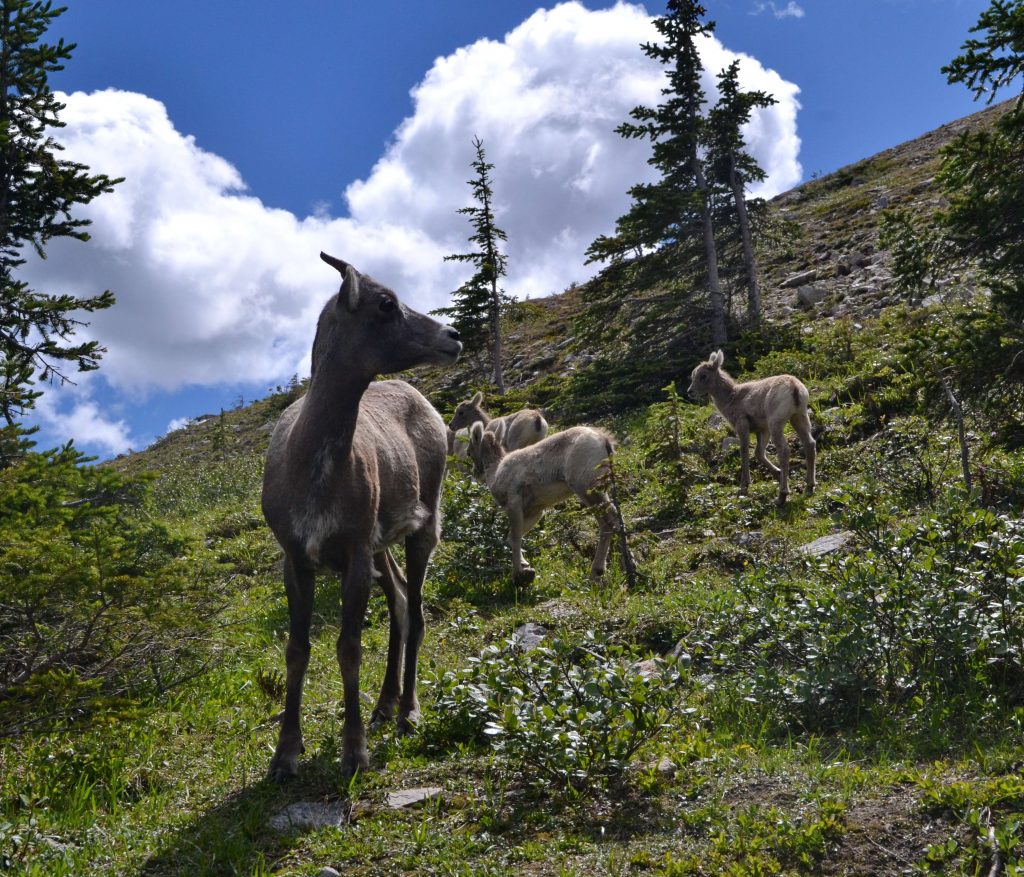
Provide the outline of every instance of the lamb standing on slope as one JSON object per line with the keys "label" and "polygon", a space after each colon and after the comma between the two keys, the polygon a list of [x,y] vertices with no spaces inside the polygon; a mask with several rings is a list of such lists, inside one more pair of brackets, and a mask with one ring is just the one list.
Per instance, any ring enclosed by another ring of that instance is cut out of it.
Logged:
{"label": "lamb standing on slope", "polygon": [[462,428],[470,428],[474,422],[481,422],[486,430],[495,434],[504,449],[510,451],[521,449],[544,439],[547,435],[549,427],[541,412],[535,409],[526,409],[503,416],[491,418],[482,407],[483,393],[478,391],[471,399],[459,403],[449,424],[449,430],[456,433]]}
{"label": "lamb standing on slope", "polygon": [[478,421],[471,426],[469,452],[477,477],[483,478],[497,503],[504,509],[509,519],[515,581],[528,584],[534,577],[534,571],[525,561],[522,554],[522,538],[540,519],[546,509],[575,494],[584,505],[597,511],[599,519],[599,538],[591,569],[591,577],[597,579],[604,574],[615,525],[615,520],[608,496],[601,485],[609,470],[609,460],[614,448],[614,440],[607,432],[587,426],[573,427],[520,450],[507,452],[494,433],[486,430],[482,422]]}
{"label": "lamb standing on slope", "polygon": [[[783,505],[788,495],[789,449],[784,433],[785,423],[790,422],[796,430],[806,457],[806,493],[812,494],[815,486],[816,446],[808,413],[808,391],[804,384],[792,375],[784,374],[738,384],[723,368],[724,354],[719,349],[693,370],[688,394],[695,397],[710,395],[716,408],[724,416],[739,438],[742,464],[741,493],[746,493],[749,486],[749,437],[752,430],[757,434],[756,456],[780,481],[778,504]],[[776,467],[765,457],[766,446],[769,435],[776,448],[780,466]]]}

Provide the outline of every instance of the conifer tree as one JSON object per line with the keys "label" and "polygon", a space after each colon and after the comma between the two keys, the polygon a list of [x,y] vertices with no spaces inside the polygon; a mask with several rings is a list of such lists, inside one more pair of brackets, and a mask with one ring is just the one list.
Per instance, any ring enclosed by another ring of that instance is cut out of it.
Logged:
{"label": "conifer tree", "polygon": [[727,188],[731,195],[742,251],[748,298],[747,319],[751,326],[759,325],[761,313],[760,295],[750,218],[745,191],[747,184],[765,179],[765,174],[756,161],[746,150],[741,128],[748,122],[753,109],[767,107],[776,103],[774,97],[762,91],[745,92],[740,90],[738,79],[740,61],[736,59],[718,75],[719,100],[708,116],[706,128],[708,159],[715,181]]}
{"label": "conifer tree", "polygon": [[714,32],[714,22],[703,20],[707,10],[694,0],[668,0],[666,15],[653,21],[665,42],[641,44],[642,52],[666,66],[667,85],[660,91],[665,99],[656,107],[637,106],[629,113],[635,121],[621,124],[615,131],[627,138],[645,138],[652,141],[652,155],[648,162],[661,173],[660,181],[635,185],[629,192],[634,202],[629,212],[618,220],[615,237],[598,237],[588,251],[588,260],[617,260],[646,250],[662,248],[700,235],[711,314],[712,343],[720,345],[727,341],[724,300],[719,277],[711,189],[706,178],[701,155],[705,124],[702,109],[706,100],[701,83],[702,66],[696,39]]}
{"label": "conifer tree", "polygon": [[478,138],[474,138],[475,159],[471,165],[477,175],[468,181],[477,205],[458,209],[458,213],[468,216],[475,231],[468,239],[476,248],[475,252],[445,256],[445,261],[470,262],[476,269],[472,277],[453,294],[453,306],[435,311],[451,318],[453,326],[459,333],[468,354],[489,346],[491,361],[491,378],[499,394],[505,391],[502,367],[502,348],[501,319],[505,295],[498,282],[507,272],[507,257],[500,251],[499,243],[507,240],[507,234],[495,224],[493,208],[493,193],[490,173],[495,166],[487,162],[483,142]]}
{"label": "conifer tree", "polygon": [[112,189],[118,181],[103,175],[91,175],[85,165],[58,157],[62,148],[49,132],[63,126],[58,115],[64,108],[48,87],[48,75],[61,69],[75,47],[61,39],[51,45],[42,41],[45,33],[64,8],[54,8],[50,0],[0,0],[0,418],[0,467],[21,444],[19,419],[41,393],[33,389],[34,379],[68,382],[67,366],[83,371],[96,369],[104,349],[95,341],[76,341],[75,330],[84,325],[78,315],[109,307],[115,300],[109,291],[90,297],[34,291],[16,275],[30,249],[45,259],[45,246],[54,238],[88,239],[89,221],[72,215],[73,209]]}

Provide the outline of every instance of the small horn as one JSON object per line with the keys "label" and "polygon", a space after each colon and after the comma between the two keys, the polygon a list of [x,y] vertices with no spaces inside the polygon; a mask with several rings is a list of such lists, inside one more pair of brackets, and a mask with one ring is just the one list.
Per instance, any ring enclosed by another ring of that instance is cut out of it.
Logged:
{"label": "small horn", "polygon": [[320,258],[326,263],[330,265],[344,275],[349,265],[345,262],[321,251]]}

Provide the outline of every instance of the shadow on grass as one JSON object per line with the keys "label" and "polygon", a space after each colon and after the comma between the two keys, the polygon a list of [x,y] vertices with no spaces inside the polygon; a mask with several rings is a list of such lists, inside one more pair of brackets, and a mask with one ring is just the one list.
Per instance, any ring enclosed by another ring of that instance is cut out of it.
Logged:
{"label": "shadow on grass", "polygon": [[260,873],[273,870],[273,863],[282,857],[307,830],[293,829],[282,833],[269,828],[268,821],[289,805],[298,801],[329,803],[346,802],[347,796],[340,790],[340,768],[332,754],[324,753],[311,759],[301,761],[299,777],[281,785],[265,778],[227,797],[173,832],[168,832],[164,844],[139,868],[139,877],[171,876],[190,877]]}

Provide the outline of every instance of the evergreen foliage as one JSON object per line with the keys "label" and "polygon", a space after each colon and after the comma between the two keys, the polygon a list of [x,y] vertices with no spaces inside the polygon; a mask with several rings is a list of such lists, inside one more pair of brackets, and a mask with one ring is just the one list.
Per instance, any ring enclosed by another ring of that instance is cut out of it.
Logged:
{"label": "evergreen foliage", "polygon": [[45,257],[45,246],[56,237],[88,240],[88,220],[71,216],[75,206],[86,204],[118,183],[105,175],[89,175],[87,166],[58,157],[62,148],[48,132],[63,125],[57,116],[64,107],[48,88],[47,76],[61,69],[75,47],[61,40],[52,45],[41,41],[46,31],[64,9],[36,0],[0,0],[0,39],[3,49],[0,59],[0,415],[6,423],[0,431],[0,465],[6,463],[19,444],[16,422],[41,393],[33,388],[34,379],[67,381],[65,362],[82,371],[96,369],[103,350],[97,341],[78,341],[72,336],[83,323],[76,315],[109,307],[115,300],[109,291],[92,297],[37,292],[15,276],[18,268],[24,264],[26,247]]}
{"label": "evergreen foliage", "polygon": [[468,240],[478,248],[473,252],[446,256],[445,261],[470,262],[476,269],[472,277],[453,294],[453,305],[434,312],[451,318],[453,327],[459,332],[466,354],[478,354],[488,347],[491,360],[491,378],[500,393],[505,391],[502,367],[502,349],[501,316],[507,299],[499,284],[500,279],[507,274],[507,257],[500,251],[500,242],[507,241],[507,234],[495,224],[493,208],[494,197],[490,173],[495,166],[487,162],[483,142],[474,137],[475,158],[471,165],[476,175],[468,181],[477,205],[461,208],[457,212],[468,217],[475,231]]}
{"label": "evergreen foliage", "polygon": [[696,40],[713,32],[714,22],[704,22],[705,8],[692,0],[669,0],[666,15],[653,21],[665,42],[641,44],[643,53],[667,67],[667,84],[662,90],[665,100],[656,107],[636,106],[629,115],[636,121],[623,123],[615,131],[629,139],[648,139],[653,143],[650,163],[661,175],[657,182],[637,184],[628,191],[634,202],[629,211],[617,221],[614,237],[600,236],[587,251],[588,261],[609,261],[615,264],[644,257],[649,252],[679,248],[686,250],[695,245],[702,249],[704,274],[710,308],[711,343],[724,344],[727,338],[725,311],[718,271],[718,260],[714,237],[712,192],[704,171],[701,152],[706,123],[701,111],[706,100],[701,83],[702,66]]}
{"label": "evergreen foliage", "polygon": [[[937,214],[935,229],[919,229],[903,217],[889,218],[889,242],[893,247],[900,286],[918,295],[927,290],[925,282],[943,269],[967,262],[979,265],[991,289],[994,303],[1018,321],[1024,316],[1024,92],[989,130],[965,131],[943,151],[942,167],[938,177],[949,206]],[[986,96],[990,103],[1003,88],[1011,86],[1024,74],[1024,1],[994,0],[988,10],[982,13],[972,32],[985,34],[983,38],[966,40],[962,53],[943,69],[950,83],[963,82],[979,97]]]}
{"label": "evergreen foliage", "polygon": [[731,194],[732,208],[741,248],[744,279],[747,290],[747,322],[753,328],[760,322],[761,304],[751,218],[748,209],[745,191],[747,184],[764,180],[766,175],[753,156],[746,152],[741,128],[749,121],[754,109],[769,107],[777,102],[774,97],[762,91],[743,92],[739,85],[739,60],[735,60],[718,75],[719,100],[708,114],[706,129],[707,159],[714,184]]}

